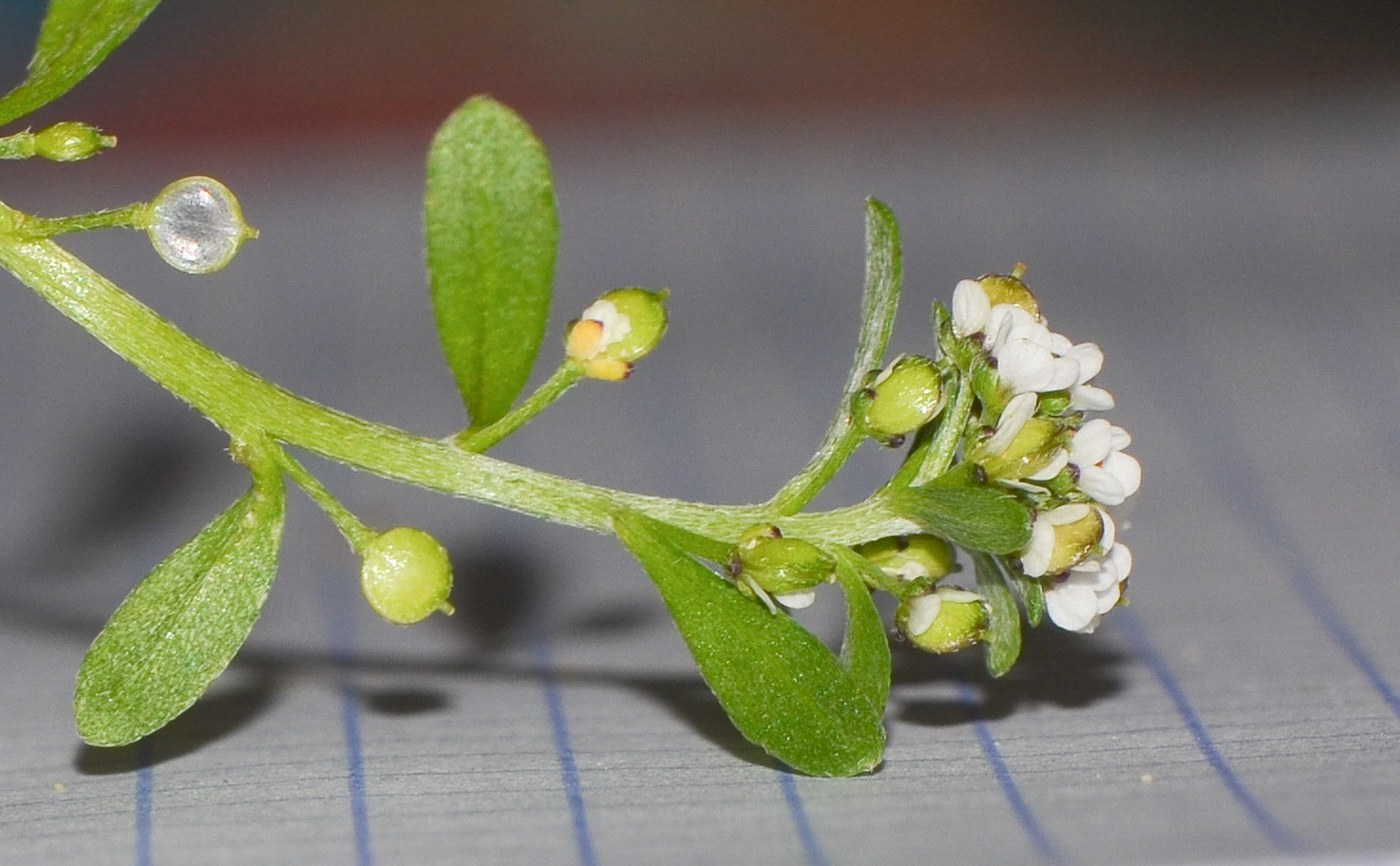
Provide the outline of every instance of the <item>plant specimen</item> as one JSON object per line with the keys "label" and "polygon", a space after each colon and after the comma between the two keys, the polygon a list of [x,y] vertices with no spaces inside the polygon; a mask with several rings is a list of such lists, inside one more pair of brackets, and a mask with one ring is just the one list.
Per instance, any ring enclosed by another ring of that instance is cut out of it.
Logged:
{"label": "plant specimen", "polygon": [[[294,448],[404,482],[617,537],[654,582],[707,683],[741,734],[793,768],[817,776],[869,772],[882,760],[890,667],[889,638],[871,593],[886,592],[898,601],[892,627],[915,647],[939,654],[981,645],[993,676],[1008,672],[1021,652],[1022,622],[1088,633],[1118,603],[1132,562],[1109,513],[1141,484],[1127,432],[1092,414],[1114,407],[1112,395],[1091,383],[1104,362],[1100,349],[1051,332],[1021,268],[958,283],[948,304],[933,304],[928,354],[884,358],[902,283],[899,233],[893,214],[879,201],[866,202],[867,255],[862,324],[857,350],[827,433],[810,462],[766,502],[737,507],[638,495],[574,481],[491,458],[485,453],[575,387],[623,382],[667,331],[666,292],[629,287],[606,291],[570,324],[556,371],[523,398],[546,329],[558,234],[551,170],[543,147],[523,121],[501,104],[479,96],[466,102],[441,126],[430,147],[425,199],[428,271],[438,333],[471,423],[451,436],[421,436],[325,408],[270,383],[190,337],[59,246],[55,236],[115,226],[142,229],[165,261],[193,275],[223,268],[252,237],[233,193],[211,177],[177,179],[148,202],[69,217],[38,217],[0,204],[0,265],[146,375],[200,411],[230,436],[230,454],[250,472],[250,489],[140,582],[94,641],[78,674],[75,713],[80,736],[96,745],[124,745],[152,733],[192,705],[235,656],[260,612],[275,573],[289,478],[324,510],[362,560],[360,581],[367,603],[388,622],[406,625],[451,609],[451,563],[440,544],[416,527],[369,528],[294,457]],[[157,0],[52,0],[26,80],[0,101],[2,127],[60,96],[95,68],[157,5]],[[905,452],[894,477],[858,504],[822,512],[807,507],[865,439]],[[0,137],[0,158],[85,159],[115,145],[115,139],[86,124],[68,122]],[[826,592],[842,595],[847,616],[843,646],[834,653],[788,614]],[[971,565],[968,587],[952,583],[964,565]]]}

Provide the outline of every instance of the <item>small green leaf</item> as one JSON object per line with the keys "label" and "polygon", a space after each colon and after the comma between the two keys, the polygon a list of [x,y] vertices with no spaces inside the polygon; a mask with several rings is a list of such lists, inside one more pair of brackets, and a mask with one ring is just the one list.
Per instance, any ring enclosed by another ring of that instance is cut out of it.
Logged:
{"label": "small green leaf", "polygon": [[927,531],[941,536],[966,550],[1005,554],[1019,552],[1029,542],[1032,522],[1031,511],[1012,493],[985,487],[941,485],[936,481],[929,485],[891,489],[887,495],[889,507],[893,512],[908,517]]}
{"label": "small green leaf", "polygon": [[871,578],[878,580],[885,576],[875,564],[845,547],[836,547],[834,551],[837,563],[837,579],[846,597],[847,623],[840,659],[850,673],[853,682],[865,694],[877,713],[883,714],[891,683],[891,653],[883,622],[861,572],[878,572]]}
{"label": "small green leaf", "polygon": [[275,572],[283,522],[285,493],[280,474],[256,471],[253,486],[244,496],[153,570],[120,606],[90,648],[78,673],[74,712],[80,737],[94,745],[119,747],[154,732],[190,707],[229,663],[250,632],[266,598]]}
{"label": "small green leaf", "polygon": [[987,669],[995,677],[1001,677],[1013,667],[1020,654],[1022,642],[1020,623],[1020,611],[1000,568],[993,557],[983,554],[975,554],[974,559],[979,591],[986,599],[990,608],[989,623],[983,639],[988,645],[986,660]]}
{"label": "small green leaf", "polygon": [[159,0],[51,0],[25,80],[0,100],[0,127],[30,113],[61,96],[89,74],[134,31],[158,4]]}
{"label": "small green leaf", "polygon": [[1028,577],[1014,569],[1008,568],[1003,565],[1003,570],[1009,579],[1019,595],[1024,608],[1027,622],[1033,627],[1039,626],[1043,619],[1045,611],[1044,591],[1042,585],[1038,579]]}
{"label": "small green leaf", "polygon": [[428,268],[439,337],[474,427],[481,428],[504,416],[526,384],[545,330],[558,242],[558,224],[549,164],[543,148],[524,121],[504,106],[486,97],[475,97],[464,104],[443,123],[432,141],[427,170],[425,217]]}
{"label": "small green leaf", "polygon": [[[615,516],[614,525],[620,540],[633,553],[656,584],[701,673],[739,731],[752,742],[796,770],[816,776],[848,776],[870,771],[881,761],[884,743],[882,712],[873,704],[869,686],[860,685],[830,650],[786,614],[772,614],[686,554],[666,536],[666,526],[631,512]],[[861,668],[860,679],[867,678],[874,667],[867,637],[857,637],[851,652],[852,666]],[[865,616],[856,605],[862,630]]]}

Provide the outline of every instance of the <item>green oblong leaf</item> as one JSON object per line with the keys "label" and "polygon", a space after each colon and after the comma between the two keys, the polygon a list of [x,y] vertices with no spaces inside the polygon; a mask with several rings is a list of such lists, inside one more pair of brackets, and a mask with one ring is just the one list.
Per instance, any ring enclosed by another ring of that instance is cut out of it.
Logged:
{"label": "green oblong leaf", "polygon": [[974,558],[978,589],[987,601],[990,611],[988,627],[982,639],[987,643],[986,666],[993,677],[1000,677],[1011,669],[1019,657],[1022,645],[1020,612],[1012,592],[999,565],[993,557],[978,553]]}
{"label": "green oblong leaf", "polygon": [[503,417],[526,384],[545,329],[558,242],[558,225],[550,169],[544,148],[521,118],[488,97],[475,97],[464,104],[445,121],[433,138],[428,161],[425,200],[425,223],[429,277],[439,337],[474,427],[480,428]]}
{"label": "green oblong leaf", "polygon": [[619,539],[633,553],[656,584],[701,673],[738,730],[752,742],[796,770],[816,776],[850,776],[873,770],[882,758],[885,737],[880,710],[831,651],[789,616],[772,614],[686,554],[665,536],[665,526],[635,513],[624,513],[613,518]]}
{"label": "green oblong leaf", "polygon": [[279,473],[259,473],[251,489],[199,533],[155,568],[122,603],[89,649],[78,674],[74,705],[78,734],[90,744],[102,746],[122,746],[154,732],[190,707],[230,662],[247,637],[263,605],[274,576],[284,517],[285,492]]}
{"label": "green oblong leaf", "polygon": [[[884,625],[862,573],[879,568],[844,546],[834,550],[837,562],[837,579],[846,597],[847,624],[840,657],[855,684],[866,696],[878,713],[883,714],[891,684],[891,653]],[[874,575],[873,580],[881,581],[884,575]]]}
{"label": "green oblong leaf", "polygon": [[1011,554],[1022,550],[1030,539],[1032,517],[1029,508],[1012,493],[985,487],[965,486],[942,486],[936,482],[930,485],[891,489],[887,495],[888,506],[894,513],[910,518],[928,532],[936,534],[969,551],[982,551],[999,554]]}
{"label": "green oblong leaf", "polygon": [[0,127],[32,112],[61,96],[89,74],[138,27],[158,4],[160,0],[51,0],[25,80],[0,100]]}

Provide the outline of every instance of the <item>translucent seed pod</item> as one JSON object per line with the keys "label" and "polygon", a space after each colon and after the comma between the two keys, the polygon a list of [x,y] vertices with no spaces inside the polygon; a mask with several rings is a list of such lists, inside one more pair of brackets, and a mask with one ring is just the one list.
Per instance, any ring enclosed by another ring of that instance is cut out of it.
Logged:
{"label": "translucent seed pod", "polygon": [[237,199],[231,191],[220,182],[209,177],[195,176],[176,181],[160,192],[147,208],[146,227],[151,243],[159,255],[174,268],[192,274],[203,274],[221,269],[230,262],[244,241],[257,237],[258,231],[245,223]]}
{"label": "translucent seed pod", "polygon": [[430,535],[413,527],[397,527],[380,534],[364,549],[360,575],[362,592],[373,610],[388,622],[401,625],[414,624],[439,611],[449,615],[455,611],[448,600],[453,580],[451,564],[445,549]]}

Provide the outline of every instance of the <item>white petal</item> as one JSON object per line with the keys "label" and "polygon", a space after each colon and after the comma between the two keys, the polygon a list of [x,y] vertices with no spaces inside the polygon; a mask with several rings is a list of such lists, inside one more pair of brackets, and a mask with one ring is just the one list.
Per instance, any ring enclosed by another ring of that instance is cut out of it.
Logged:
{"label": "white petal", "polygon": [[581,318],[600,322],[604,326],[598,346],[599,351],[631,334],[630,317],[620,312],[612,301],[604,300],[597,300],[583,311]]}
{"label": "white petal", "polygon": [[1055,375],[1055,358],[1049,350],[1026,339],[1009,340],[995,352],[999,377],[1016,393],[1045,391]]}
{"label": "white petal", "polygon": [[1038,517],[1033,524],[1031,540],[1020,556],[1022,571],[1029,577],[1038,577],[1044,574],[1049,564],[1050,557],[1053,552],[1055,537],[1053,525]]}
{"label": "white petal", "polygon": [[773,595],[773,599],[784,606],[791,609],[803,609],[813,604],[816,598],[815,590],[809,590]]}
{"label": "white petal", "polygon": [[1047,340],[1046,345],[1056,354],[1062,356],[1069,356],[1073,349],[1073,343],[1065,336],[1055,332],[1050,332],[1047,327]]}
{"label": "white petal", "polygon": [[1140,488],[1141,480],[1141,466],[1137,459],[1120,451],[1115,451],[1107,456],[1101,464],[1104,470],[1113,475],[1122,486],[1124,497],[1131,496]]}
{"label": "white petal", "polygon": [[1110,425],[1112,449],[1116,451],[1120,451],[1124,450],[1131,444],[1132,440],[1131,436],[1126,429],[1115,425]]}
{"label": "white petal", "polygon": [[1101,615],[1106,613],[1116,606],[1121,597],[1121,592],[1119,583],[1114,583],[1108,588],[1097,593],[1098,602],[1097,613]]}
{"label": "white petal", "polygon": [[936,619],[941,608],[942,598],[937,594],[927,594],[914,598],[908,602],[908,612],[905,623],[905,633],[916,636],[922,634],[930,628]]}
{"label": "white petal", "polygon": [[1069,582],[1065,582],[1045,591],[1044,595],[1047,614],[1056,625],[1069,631],[1082,632],[1092,631],[1097,624],[1098,608],[1098,598],[1096,593],[1089,587]]}
{"label": "white petal", "polygon": [[1098,512],[1103,525],[1103,529],[1099,543],[1099,546],[1102,551],[1106,552],[1112,549],[1116,541],[1116,525],[1113,519],[1105,509],[1096,509]]}
{"label": "white petal", "polygon": [[1073,346],[1065,356],[1074,358],[1079,364],[1080,370],[1080,377],[1077,384],[1083,385],[1089,381],[1101,371],[1104,361],[1104,356],[1102,350],[1097,344],[1090,342],[1084,342]]}
{"label": "white petal", "polygon": [[1059,526],[1074,523],[1088,516],[1091,509],[1086,503],[1072,503],[1057,507],[1045,513],[1039,517],[1052,526]]}
{"label": "white petal", "polygon": [[1053,361],[1054,373],[1051,379],[1041,391],[1053,391],[1066,390],[1076,385],[1079,381],[1080,373],[1078,362],[1072,358],[1060,357]]}
{"label": "white petal", "polygon": [[986,443],[985,450],[990,456],[998,456],[1005,451],[1036,411],[1038,399],[1034,393],[1019,393],[1009,401],[1003,411],[995,433]]}
{"label": "white petal", "polygon": [[1085,423],[1072,437],[1070,452],[1070,462],[1081,468],[1097,464],[1103,460],[1112,450],[1112,426],[1106,419],[1096,418]]}
{"label": "white petal", "polygon": [[1127,498],[1122,482],[1113,474],[1100,467],[1092,465],[1084,466],[1079,466],[1078,485],[1080,490],[1100,503],[1110,506],[1119,505]]}
{"label": "white petal", "polygon": [[1027,479],[1037,481],[1048,481],[1057,476],[1069,462],[1069,453],[1064,449],[1058,449],[1049,463],[1041,469],[1027,476]]}
{"label": "white petal", "polygon": [[1131,551],[1127,546],[1120,543],[1115,545],[1109,553],[1108,557],[1118,571],[1119,582],[1126,580],[1132,571],[1133,561]]}
{"label": "white petal", "polygon": [[1070,410],[1097,411],[1104,411],[1114,408],[1116,404],[1115,400],[1111,393],[1100,387],[1084,384],[1079,384],[1070,389],[1071,402]]}
{"label": "white petal", "polygon": [[991,310],[990,299],[977,281],[965,279],[959,282],[954,290],[952,298],[952,316],[954,333],[962,338],[981,331],[986,328]]}

